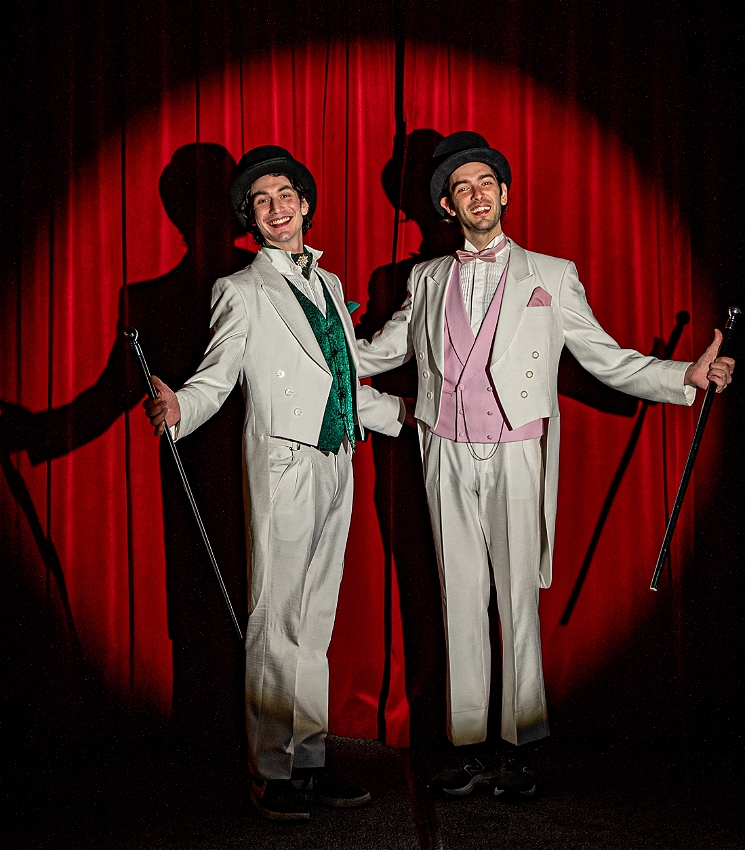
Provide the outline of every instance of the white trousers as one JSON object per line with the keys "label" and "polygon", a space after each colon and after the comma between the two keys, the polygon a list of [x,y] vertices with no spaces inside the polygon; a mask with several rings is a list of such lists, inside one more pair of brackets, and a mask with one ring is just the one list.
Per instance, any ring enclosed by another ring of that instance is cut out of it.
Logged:
{"label": "white trousers", "polygon": [[271,438],[269,459],[271,492],[269,548],[262,591],[248,622],[246,641],[246,708],[250,772],[266,779],[289,779],[293,768],[322,767],[325,763],[325,740],[328,724],[328,650],[334,622],[352,508],[353,486],[351,451],[345,444],[335,456],[298,443]]}
{"label": "white trousers", "polygon": [[[488,614],[490,591],[490,563],[495,586],[501,627],[503,664],[501,735],[517,746],[549,735],[542,667],[538,610],[541,537],[542,464],[540,439],[499,444],[489,460],[474,460],[468,445],[441,438],[422,428],[421,437],[425,482],[440,573],[448,659],[448,735],[456,746],[483,741],[486,737],[489,700],[491,655]],[[487,457],[494,446],[477,444],[472,447],[478,456]]]}

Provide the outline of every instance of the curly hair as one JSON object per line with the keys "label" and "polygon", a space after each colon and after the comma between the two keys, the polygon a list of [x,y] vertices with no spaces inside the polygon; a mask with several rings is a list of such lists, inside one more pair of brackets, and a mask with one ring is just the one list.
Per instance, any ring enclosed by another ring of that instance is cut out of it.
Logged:
{"label": "curly hair", "polygon": [[[264,239],[255,221],[253,206],[253,197],[249,189],[240,207],[240,211],[245,217],[247,224],[247,230],[253,237],[257,245],[262,246],[264,243]],[[298,196],[300,200],[310,204],[307,190],[298,180],[291,176],[280,172],[272,173],[267,176],[280,177],[286,177],[289,181],[291,186]],[[302,234],[305,235],[312,226],[312,215],[309,213],[303,216]]]}

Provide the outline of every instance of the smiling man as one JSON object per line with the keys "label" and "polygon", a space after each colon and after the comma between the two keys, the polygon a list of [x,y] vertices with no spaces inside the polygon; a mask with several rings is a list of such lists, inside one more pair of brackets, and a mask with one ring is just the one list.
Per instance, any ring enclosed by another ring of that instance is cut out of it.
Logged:
{"label": "smiling man", "polygon": [[401,401],[358,384],[356,339],[339,278],[317,266],[322,253],[303,244],[316,207],[317,191],[311,172],[282,147],[264,145],[246,153],[238,164],[230,195],[238,217],[262,247],[251,266],[214,284],[212,296],[212,340],[195,375],[176,394],[154,377],[160,398],[143,403],[158,436],[168,426],[177,440],[192,432],[217,411],[237,382],[245,398],[244,461],[250,599],[246,643],[246,710],[252,799],[261,815],[276,820],[308,820],[310,802],[341,807],[356,807],[370,800],[368,792],[329,775],[324,768],[328,710],[328,649],[335,617],[352,506],[352,453],[365,427],[396,436],[403,420]]}
{"label": "smiling man", "polygon": [[[535,795],[535,780],[527,757],[530,744],[548,735],[538,612],[539,588],[550,585],[558,477],[559,423],[557,368],[564,344],[586,369],[608,385],[648,400],[691,405],[696,387],[705,388],[713,380],[720,391],[730,382],[734,361],[717,357],[720,333],[696,363],[657,360],[618,346],[593,317],[573,262],[526,251],[506,237],[501,228],[512,176],[507,159],[476,132],[459,132],[445,138],[435,150],[430,192],[435,209],[459,223],[465,238],[465,250],[416,266],[409,277],[407,298],[399,312],[370,341],[360,340],[360,374],[373,375],[397,366],[414,356],[419,370],[416,409],[427,494],[440,572],[448,656],[448,735],[458,749],[451,765],[433,780],[434,789],[454,797],[469,795],[477,784],[494,784],[496,794]],[[492,583],[495,587],[501,627],[502,648],[501,760],[493,746],[485,746],[490,690],[490,643],[487,611]]]}

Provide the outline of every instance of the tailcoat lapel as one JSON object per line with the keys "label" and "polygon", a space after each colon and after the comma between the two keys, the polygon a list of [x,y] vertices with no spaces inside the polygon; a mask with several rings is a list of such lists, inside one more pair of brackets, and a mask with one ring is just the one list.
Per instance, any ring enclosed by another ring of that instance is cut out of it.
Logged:
{"label": "tailcoat lapel", "polygon": [[493,345],[491,363],[497,363],[507,349],[515,334],[531,296],[535,283],[535,275],[530,272],[526,251],[512,242],[509,263],[502,302]]}
{"label": "tailcoat lapel", "polygon": [[348,348],[356,373],[359,360],[357,342],[354,332],[354,328],[340,284],[336,277],[317,267],[316,269],[323,281],[328,291],[333,302],[343,327]]}
{"label": "tailcoat lapel", "polygon": [[270,261],[259,253],[251,265],[259,274],[262,280],[262,289],[290,331],[295,337],[300,345],[313,360],[328,373],[328,366],[305,314],[297,299],[290,290],[290,285],[284,277],[276,270]]}
{"label": "tailcoat lapel", "polygon": [[445,309],[448,286],[456,261],[454,257],[449,255],[442,258],[432,269],[431,274],[425,277],[426,318],[427,334],[433,350],[435,364],[441,375],[444,373],[444,353]]}

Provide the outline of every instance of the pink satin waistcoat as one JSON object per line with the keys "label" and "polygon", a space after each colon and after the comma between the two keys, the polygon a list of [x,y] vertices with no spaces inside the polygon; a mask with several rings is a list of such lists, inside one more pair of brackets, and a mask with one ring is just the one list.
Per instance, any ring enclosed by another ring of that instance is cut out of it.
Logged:
{"label": "pink satin waistcoat", "polygon": [[458,442],[485,443],[511,442],[541,437],[544,432],[543,420],[539,419],[512,430],[503,416],[489,370],[490,357],[499,316],[507,273],[505,269],[478,333],[475,339],[461,292],[460,263],[456,262],[448,286],[445,309],[444,348],[444,376],[441,405],[437,424],[433,431],[438,436]]}

